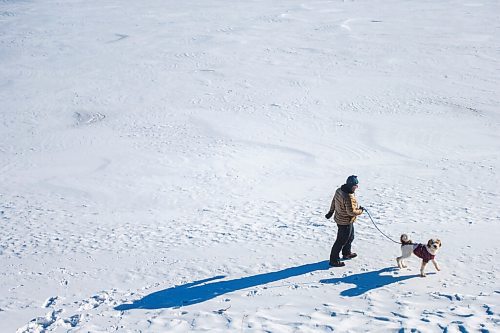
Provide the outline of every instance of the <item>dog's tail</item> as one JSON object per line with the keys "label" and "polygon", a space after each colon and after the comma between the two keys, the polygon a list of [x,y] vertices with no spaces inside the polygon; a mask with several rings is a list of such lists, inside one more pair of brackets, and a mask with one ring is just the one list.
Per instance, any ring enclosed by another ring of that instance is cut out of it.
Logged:
{"label": "dog's tail", "polygon": [[401,244],[404,245],[413,244],[412,240],[410,240],[408,235],[404,234],[402,234],[400,238]]}

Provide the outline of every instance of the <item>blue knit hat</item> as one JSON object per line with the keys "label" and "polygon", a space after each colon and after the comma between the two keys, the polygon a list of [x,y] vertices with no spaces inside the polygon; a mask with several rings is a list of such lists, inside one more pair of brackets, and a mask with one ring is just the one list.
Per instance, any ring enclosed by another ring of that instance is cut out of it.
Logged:
{"label": "blue knit hat", "polygon": [[346,185],[348,185],[350,187],[357,185],[358,185],[359,182],[357,176],[353,175],[352,175],[348,177],[346,181]]}

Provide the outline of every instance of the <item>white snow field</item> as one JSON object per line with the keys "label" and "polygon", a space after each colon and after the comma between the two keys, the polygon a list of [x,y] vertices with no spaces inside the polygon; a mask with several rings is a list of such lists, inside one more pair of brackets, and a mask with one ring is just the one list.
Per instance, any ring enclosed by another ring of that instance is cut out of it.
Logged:
{"label": "white snow field", "polygon": [[[496,0],[356,0],[350,1],[244,0],[143,0],[0,0],[0,332],[500,332],[500,108],[500,2]],[[369,211],[380,229],[396,241],[403,232],[419,243],[436,236],[444,243],[437,257],[441,271],[428,264],[426,278],[419,277],[420,260],[413,256],[408,268],[398,270],[395,259],[401,248],[376,230],[366,213],[358,218],[353,249],[359,255],[341,268],[328,268],[328,258],[337,230],[334,221],[325,219],[333,193],[351,173],[359,177],[358,201]]]}

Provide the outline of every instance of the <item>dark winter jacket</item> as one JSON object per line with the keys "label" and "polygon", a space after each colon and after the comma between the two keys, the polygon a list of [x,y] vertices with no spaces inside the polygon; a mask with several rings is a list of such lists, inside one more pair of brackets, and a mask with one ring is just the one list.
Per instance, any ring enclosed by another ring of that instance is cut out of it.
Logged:
{"label": "dark winter jacket", "polygon": [[335,222],[339,225],[347,225],[351,224],[355,222],[357,216],[362,214],[364,212],[358,208],[358,204],[355,196],[353,192],[344,184],[343,186],[337,189],[333,198],[330,209],[330,212],[334,212],[334,218]]}

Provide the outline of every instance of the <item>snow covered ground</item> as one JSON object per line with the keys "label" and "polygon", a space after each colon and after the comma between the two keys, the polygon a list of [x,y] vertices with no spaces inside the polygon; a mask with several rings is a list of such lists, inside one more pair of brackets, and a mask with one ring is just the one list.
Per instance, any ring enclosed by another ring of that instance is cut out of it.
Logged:
{"label": "snow covered ground", "polygon": [[[1,0],[0,11],[0,332],[330,332],[390,332],[498,332],[500,328],[499,242],[500,236],[500,2],[493,0],[379,0],[339,1],[256,0],[234,1],[210,0],[69,0]],[[327,259],[337,231],[333,221],[324,219],[334,190],[352,173],[359,176],[358,199],[385,233],[396,239],[404,232],[419,243],[436,236],[444,243],[437,257],[442,269],[439,273],[429,264],[427,278],[419,278],[419,260],[409,259],[409,269],[396,269],[399,246],[378,233],[366,214],[358,218],[353,249],[359,256],[340,268],[328,269]]]}

